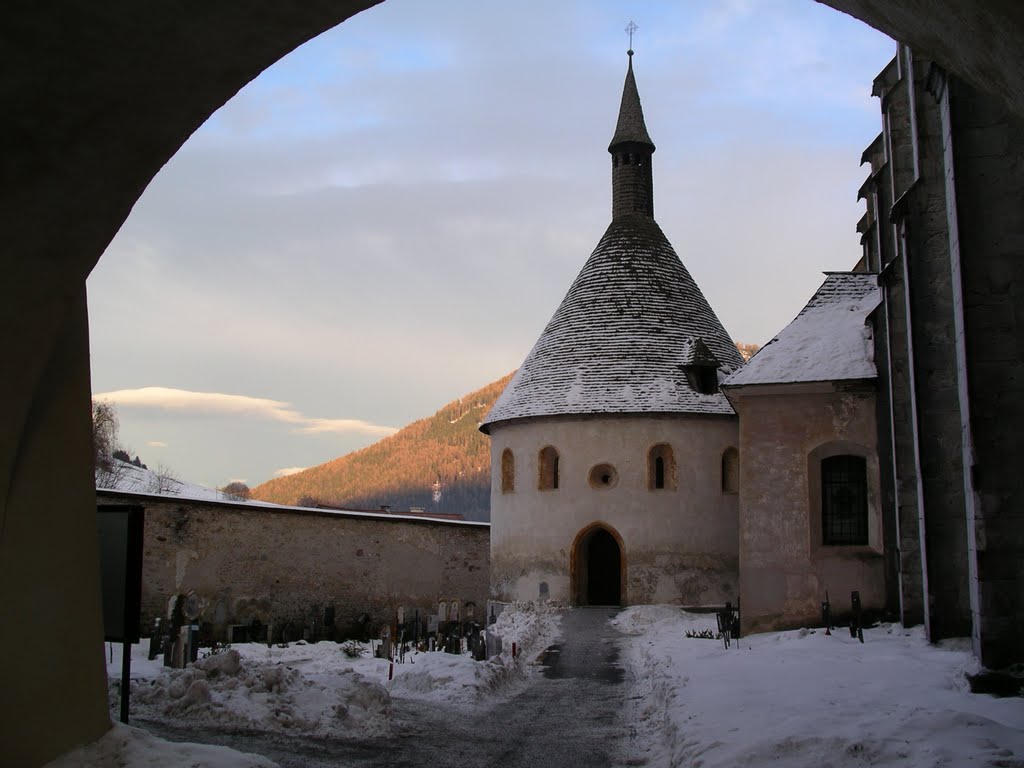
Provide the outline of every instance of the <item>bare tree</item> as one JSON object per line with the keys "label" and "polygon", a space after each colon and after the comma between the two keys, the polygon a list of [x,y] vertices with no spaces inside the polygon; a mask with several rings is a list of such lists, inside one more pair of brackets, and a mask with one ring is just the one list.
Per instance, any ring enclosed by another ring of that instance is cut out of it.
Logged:
{"label": "bare tree", "polygon": [[113,461],[113,454],[118,448],[118,437],[119,425],[116,411],[112,403],[92,400],[94,463],[96,469],[102,471],[108,471]]}
{"label": "bare tree", "polygon": [[161,495],[176,495],[179,493],[182,483],[171,469],[161,464],[154,470],[151,470],[149,480],[145,492]]}
{"label": "bare tree", "polygon": [[251,499],[251,490],[246,483],[239,481],[233,481],[218,490],[230,498],[238,500],[247,501]]}
{"label": "bare tree", "polygon": [[130,471],[120,457],[127,454],[118,442],[119,424],[116,409],[112,403],[93,400],[92,407],[95,480],[97,488],[123,489],[130,475]]}

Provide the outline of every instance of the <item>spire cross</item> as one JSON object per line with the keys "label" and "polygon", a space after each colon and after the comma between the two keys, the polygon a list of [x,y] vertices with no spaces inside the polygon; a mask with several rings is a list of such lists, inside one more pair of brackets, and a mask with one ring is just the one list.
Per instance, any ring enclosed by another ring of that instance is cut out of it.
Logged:
{"label": "spire cross", "polygon": [[637,31],[638,27],[632,19],[630,21],[625,29],[629,36],[629,54],[632,55],[632,41],[634,33]]}

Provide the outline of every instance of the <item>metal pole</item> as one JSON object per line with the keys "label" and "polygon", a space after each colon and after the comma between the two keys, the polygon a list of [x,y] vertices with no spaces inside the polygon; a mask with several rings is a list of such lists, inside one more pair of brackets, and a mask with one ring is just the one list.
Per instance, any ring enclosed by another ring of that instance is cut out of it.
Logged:
{"label": "metal pole", "polygon": [[123,642],[122,659],[121,682],[120,719],[123,724],[129,724],[129,704],[130,682],[131,660],[131,652],[132,644],[128,641]]}

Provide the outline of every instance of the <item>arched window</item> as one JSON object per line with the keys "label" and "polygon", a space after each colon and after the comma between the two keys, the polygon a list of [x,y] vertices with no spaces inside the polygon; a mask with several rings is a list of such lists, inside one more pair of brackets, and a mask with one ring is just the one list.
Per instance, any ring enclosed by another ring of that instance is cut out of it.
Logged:
{"label": "arched window", "polygon": [[723,493],[729,494],[738,493],[739,485],[739,454],[736,448],[730,447],[725,450],[722,456],[721,465],[721,488]]}
{"label": "arched window", "polygon": [[515,464],[513,452],[509,448],[505,448],[502,453],[501,458],[501,487],[502,493],[512,493],[514,490],[515,476]]}
{"label": "arched window", "polygon": [[676,486],[676,468],[672,446],[664,443],[653,446],[650,450],[648,456],[648,486],[650,490],[659,490],[663,489],[674,490]]}
{"label": "arched window", "polygon": [[538,467],[539,471],[538,488],[541,490],[556,490],[559,486],[559,455],[557,450],[551,446],[546,446],[540,451],[538,459]]}
{"label": "arched window", "polygon": [[838,455],[822,459],[821,465],[822,519],[822,544],[827,545],[868,545],[868,518],[866,461],[863,457],[852,455]]}

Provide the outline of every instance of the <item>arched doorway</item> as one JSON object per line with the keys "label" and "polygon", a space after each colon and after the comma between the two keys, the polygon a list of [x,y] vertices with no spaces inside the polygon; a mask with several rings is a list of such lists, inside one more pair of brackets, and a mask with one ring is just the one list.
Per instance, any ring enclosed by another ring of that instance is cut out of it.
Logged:
{"label": "arched doorway", "polygon": [[572,602],[577,605],[606,605],[622,606],[625,601],[625,553],[621,538],[615,530],[601,523],[594,523],[581,531],[577,536],[571,552],[571,562]]}

